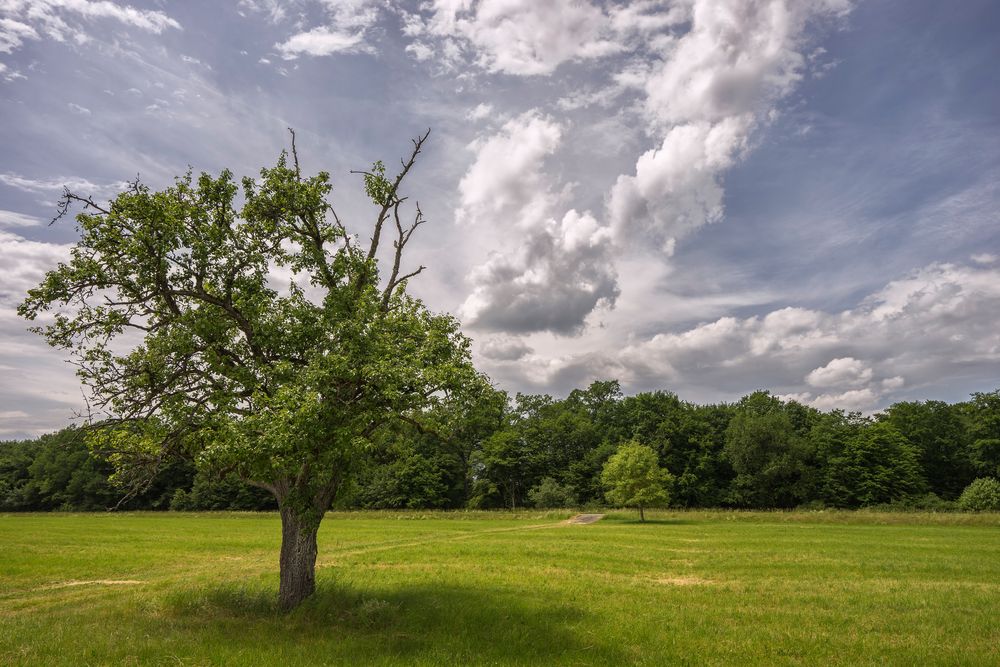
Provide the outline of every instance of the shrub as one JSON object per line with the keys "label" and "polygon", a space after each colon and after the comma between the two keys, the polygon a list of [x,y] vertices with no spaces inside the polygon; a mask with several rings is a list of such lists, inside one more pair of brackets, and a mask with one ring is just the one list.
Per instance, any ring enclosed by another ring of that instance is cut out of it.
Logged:
{"label": "shrub", "polygon": [[959,507],[968,511],[1000,511],[1000,481],[994,478],[978,478],[969,484],[962,493],[958,501]]}

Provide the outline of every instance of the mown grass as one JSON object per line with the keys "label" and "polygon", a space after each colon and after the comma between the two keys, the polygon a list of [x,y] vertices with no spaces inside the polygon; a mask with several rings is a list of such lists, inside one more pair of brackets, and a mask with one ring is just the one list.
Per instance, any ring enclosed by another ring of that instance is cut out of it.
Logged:
{"label": "mown grass", "polygon": [[107,514],[0,515],[0,664],[20,665],[501,664],[1000,664],[1000,515],[820,513],[656,512],[642,525],[629,513],[614,513],[592,526],[565,526],[569,512],[528,513],[331,513],[321,529],[317,595],[294,612],[283,616],[274,609],[279,520],[272,514]]}

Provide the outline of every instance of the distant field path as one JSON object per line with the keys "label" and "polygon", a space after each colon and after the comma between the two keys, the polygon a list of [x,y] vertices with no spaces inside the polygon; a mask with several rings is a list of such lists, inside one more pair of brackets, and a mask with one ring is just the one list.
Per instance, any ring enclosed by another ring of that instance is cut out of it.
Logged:
{"label": "distant field path", "polygon": [[[433,536],[405,541],[388,541],[358,548],[351,548],[344,550],[328,549],[320,553],[320,559],[317,563],[318,568],[327,567],[336,564],[333,559],[348,556],[361,555],[381,551],[420,546],[433,543],[460,541],[472,539],[486,535],[552,528],[567,524],[573,520],[571,519],[566,521],[552,522],[541,524],[531,524],[523,526],[511,526],[507,527],[473,531],[456,535]],[[325,552],[326,558],[323,558]]]}
{"label": "distant field path", "polygon": [[567,521],[568,524],[581,525],[592,524],[604,518],[605,514],[578,514]]}

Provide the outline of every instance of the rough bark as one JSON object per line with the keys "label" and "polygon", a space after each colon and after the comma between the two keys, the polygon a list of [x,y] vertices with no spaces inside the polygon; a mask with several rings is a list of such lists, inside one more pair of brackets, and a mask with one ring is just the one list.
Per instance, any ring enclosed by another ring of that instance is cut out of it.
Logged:
{"label": "rough bark", "polygon": [[280,559],[279,607],[286,611],[294,608],[315,591],[315,566],[317,555],[317,536],[319,521],[306,521],[290,508],[284,506],[280,511],[282,526],[282,538]]}

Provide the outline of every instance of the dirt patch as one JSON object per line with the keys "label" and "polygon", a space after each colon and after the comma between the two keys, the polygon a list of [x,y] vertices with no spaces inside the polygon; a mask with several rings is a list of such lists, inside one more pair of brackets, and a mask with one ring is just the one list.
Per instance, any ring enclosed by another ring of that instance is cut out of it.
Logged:
{"label": "dirt patch", "polygon": [[56,583],[40,587],[35,590],[48,590],[89,585],[113,586],[124,585],[137,585],[145,583],[144,581],[134,580],[73,580],[69,581]]}
{"label": "dirt patch", "polygon": [[676,576],[674,577],[666,577],[654,579],[654,582],[662,585],[677,586],[686,586],[709,585],[714,584],[714,581],[695,576]]}
{"label": "dirt patch", "polygon": [[585,525],[594,523],[604,518],[605,514],[579,514],[566,521],[567,524],[576,525]]}

